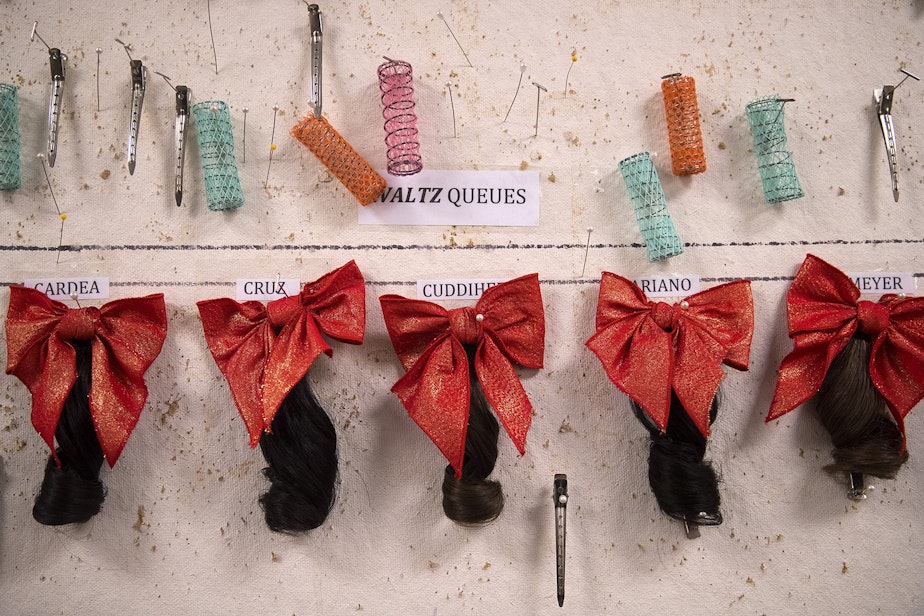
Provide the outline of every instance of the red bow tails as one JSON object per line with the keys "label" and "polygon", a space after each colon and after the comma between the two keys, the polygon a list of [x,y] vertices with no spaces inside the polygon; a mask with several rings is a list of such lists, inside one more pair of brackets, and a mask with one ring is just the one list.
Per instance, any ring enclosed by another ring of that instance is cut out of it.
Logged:
{"label": "red bow tails", "polygon": [[544,312],[537,273],[531,274],[492,287],[485,291],[474,308],[466,307],[447,311],[434,303],[385,294],[380,299],[386,326],[397,354],[407,372],[391,389],[401,400],[411,417],[438,447],[455,471],[457,479],[461,476],[468,422],[470,397],[470,381],[468,358],[464,345],[475,345],[474,360],[475,371],[486,397],[521,455],[525,452],[525,440],[531,421],[532,407],[511,362],[530,368],[541,368],[543,364],[545,329]]}
{"label": "red bow tails", "polygon": [[667,428],[672,389],[701,433],[708,437],[710,407],[724,373],[721,367],[723,363],[740,370],[747,370],[753,330],[753,301],[749,280],[741,280],[723,284],[690,296],[679,303],[651,302],[634,282],[615,274],[602,272],[596,319],[596,332],[586,343],[599,359],[612,382],[639,405],[663,432]]}
{"label": "red bow tails", "polygon": [[167,331],[166,310],[162,294],[111,301],[102,306],[73,309],[34,289],[11,285],[6,327],[8,358],[6,372],[19,378],[32,394],[32,424],[48,445],[59,464],[54,447],[54,435],[65,401],[77,378],[76,353],[71,340],[91,341],[91,387],[89,395],[89,408],[103,453],[111,467],[115,464],[139,418],[148,394],[143,375],[160,353]]}
{"label": "red bow tails", "polygon": [[257,445],[263,431],[268,431],[279,406],[291,390],[305,375],[313,362],[322,352],[330,356],[333,352],[321,333],[345,343],[359,344],[363,341],[365,322],[365,288],[363,276],[354,261],[345,265],[304,286],[298,295],[274,300],[265,305],[257,301],[238,302],[225,298],[197,302],[207,344],[220,370],[228,381],[233,398],[246,425],[252,447]]}
{"label": "red bow tails", "polygon": [[859,300],[861,292],[847,275],[816,256],[809,254],[799,270],[787,294],[787,316],[789,335],[794,340],[794,349],[782,361],[772,402],[766,421],[774,420],[800,405],[817,393],[833,360],[857,332],[868,337],[872,342],[869,372],[873,385],[883,396],[904,437],[904,418],[924,396],[924,297],[902,298],[894,294],[883,295],[878,302]]}

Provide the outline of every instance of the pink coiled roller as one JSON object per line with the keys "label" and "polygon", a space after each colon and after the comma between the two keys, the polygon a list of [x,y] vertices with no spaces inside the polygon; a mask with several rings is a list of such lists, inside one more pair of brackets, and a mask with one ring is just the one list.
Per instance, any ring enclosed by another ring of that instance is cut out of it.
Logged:
{"label": "pink coiled roller", "polygon": [[386,134],[385,140],[388,162],[387,169],[389,174],[399,176],[413,175],[421,171],[423,167],[418,138],[417,117],[414,110],[415,106],[412,67],[408,62],[386,59],[387,61],[378,67],[379,86],[382,93],[381,98],[383,106],[384,127]]}

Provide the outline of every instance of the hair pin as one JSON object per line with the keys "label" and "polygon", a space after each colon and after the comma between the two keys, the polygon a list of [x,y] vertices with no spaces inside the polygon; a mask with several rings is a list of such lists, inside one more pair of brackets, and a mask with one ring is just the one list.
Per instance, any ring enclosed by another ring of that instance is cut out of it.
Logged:
{"label": "hair pin", "polygon": [[177,207],[181,205],[183,194],[183,187],[184,165],[186,147],[186,132],[189,116],[189,101],[191,92],[186,85],[173,86],[170,79],[164,73],[154,72],[160,75],[175,92],[176,100],[175,133],[174,137],[175,153],[175,195]]}
{"label": "hair pin", "polygon": [[553,493],[556,527],[556,579],[558,604],[562,608],[565,595],[565,572],[566,540],[566,508],[568,500],[567,479],[567,474],[554,474]]}
{"label": "hair pin", "polygon": [[140,60],[133,59],[130,52],[131,46],[116,38],[116,42],[122,45],[130,60],[131,80],[132,85],[131,98],[131,107],[128,142],[128,167],[131,176],[135,169],[137,158],[138,139],[140,126],[140,119],[146,86],[147,74],[147,69]]}
{"label": "hair pin", "polygon": [[438,10],[436,14],[438,18],[443,21],[460,50],[463,54],[469,66],[473,68],[473,66],[467,54],[459,41],[449,25],[444,14],[442,10]]}
{"label": "hair pin", "polygon": [[892,185],[893,198],[896,203],[899,199],[897,154],[897,150],[894,126],[891,111],[895,89],[899,87],[909,78],[920,81],[918,77],[904,69],[899,69],[905,76],[896,86],[884,85],[878,89],[874,90],[874,101],[877,106],[877,112],[884,141]]}
{"label": "hair pin", "polygon": [[541,92],[547,92],[546,88],[537,82],[533,81],[532,83],[537,89],[536,119],[534,136],[538,137],[539,112]]}
{"label": "hair pin", "polygon": [[37,156],[41,163],[48,187],[61,223],[59,235],[59,242],[56,257],[56,265],[60,260],[60,253],[63,240],[63,236],[64,224],[67,218],[66,214],[61,212],[56,199],[45,162],[45,154],[39,153]]}
{"label": "hair pin", "polygon": [[60,121],[62,116],[63,94],[67,56],[58,48],[51,48],[38,33],[36,20],[33,26],[30,41],[34,41],[36,37],[45,45],[49,53],[49,61],[52,81],[49,101],[48,120],[47,155],[49,166],[54,167],[57,151],[57,145]]}
{"label": "hair pin", "polygon": [[513,98],[506,114],[505,113],[504,122],[506,122],[508,118],[516,99],[521,86],[524,74],[527,68],[526,62],[521,62],[519,68],[520,70],[520,74],[517,87]]}
{"label": "hair pin", "polygon": [[568,90],[568,86],[570,75],[570,73],[578,59],[576,49],[573,49],[571,53],[571,63],[566,74],[566,78],[564,88],[564,95],[567,96]]}

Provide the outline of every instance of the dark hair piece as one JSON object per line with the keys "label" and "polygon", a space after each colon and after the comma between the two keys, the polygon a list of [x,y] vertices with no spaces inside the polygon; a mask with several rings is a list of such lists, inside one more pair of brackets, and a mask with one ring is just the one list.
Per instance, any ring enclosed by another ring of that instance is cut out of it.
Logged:
{"label": "dark hair piece", "polygon": [[831,474],[843,472],[862,473],[889,479],[894,478],[900,467],[908,458],[908,452],[903,450],[903,436],[890,414],[885,400],[874,386],[869,374],[871,343],[861,335],[855,335],[833,361],[816,397],[816,413],[832,438],[834,463],[824,467]]}
{"label": "dark hair piece", "polygon": [[504,497],[500,483],[486,478],[493,472],[498,453],[499,425],[486,399],[476,376],[471,353],[469,357],[470,391],[470,411],[461,478],[456,479],[452,465],[446,466],[442,488],[444,512],[448,518],[461,525],[470,526],[487,524],[496,519],[503,510]]}
{"label": "dark hair piece", "polygon": [[72,341],[76,356],[77,378],[65,401],[55,432],[56,450],[61,466],[50,456],[46,465],[44,479],[33,508],[33,519],[44,525],[60,525],[86,522],[99,512],[106,495],[106,490],[99,477],[100,470],[104,457],[90,412],[88,399],[91,383],[91,365],[92,361],[91,344],[87,341]]}
{"label": "dark hair piece", "polygon": [[[651,438],[649,461],[649,482],[661,510],[667,515],[690,524],[709,526],[720,525],[723,520],[720,510],[721,499],[718,489],[718,477],[710,462],[704,460],[707,441],[695,425],[672,390],[670,410],[666,432],[662,433],[636,402],[631,402],[637,419],[649,430]],[[715,419],[718,408],[718,395],[713,400],[710,412],[710,425]]]}
{"label": "dark hair piece", "polygon": [[323,524],[333,506],[338,468],[336,433],[333,423],[314,395],[306,376],[297,383],[283,401],[271,424],[271,431],[261,436],[260,445],[268,465],[264,470],[264,474],[271,484],[267,491],[260,496],[259,501],[264,510],[267,526],[275,532],[294,534],[311,530]]}

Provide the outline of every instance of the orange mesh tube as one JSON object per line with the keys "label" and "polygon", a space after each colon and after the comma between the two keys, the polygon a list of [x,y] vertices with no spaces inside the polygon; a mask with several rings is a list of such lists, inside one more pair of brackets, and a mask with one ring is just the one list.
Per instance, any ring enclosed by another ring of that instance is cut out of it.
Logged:
{"label": "orange mesh tube", "polygon": [[376,172],[323,117],[317,118],[310,113],[291,129],[292,136],[308,148],[341,182],[363,206],[368,206],[379,198],[387,187],[385,179]]}
{"label": "orange mesh tube", "polygon": [[667,121],[673,174],[678,176],[698,174],[706,171],[706,163],[699,117],[699,112],[694,78],[673,73],[664,77],[661,84]]}

